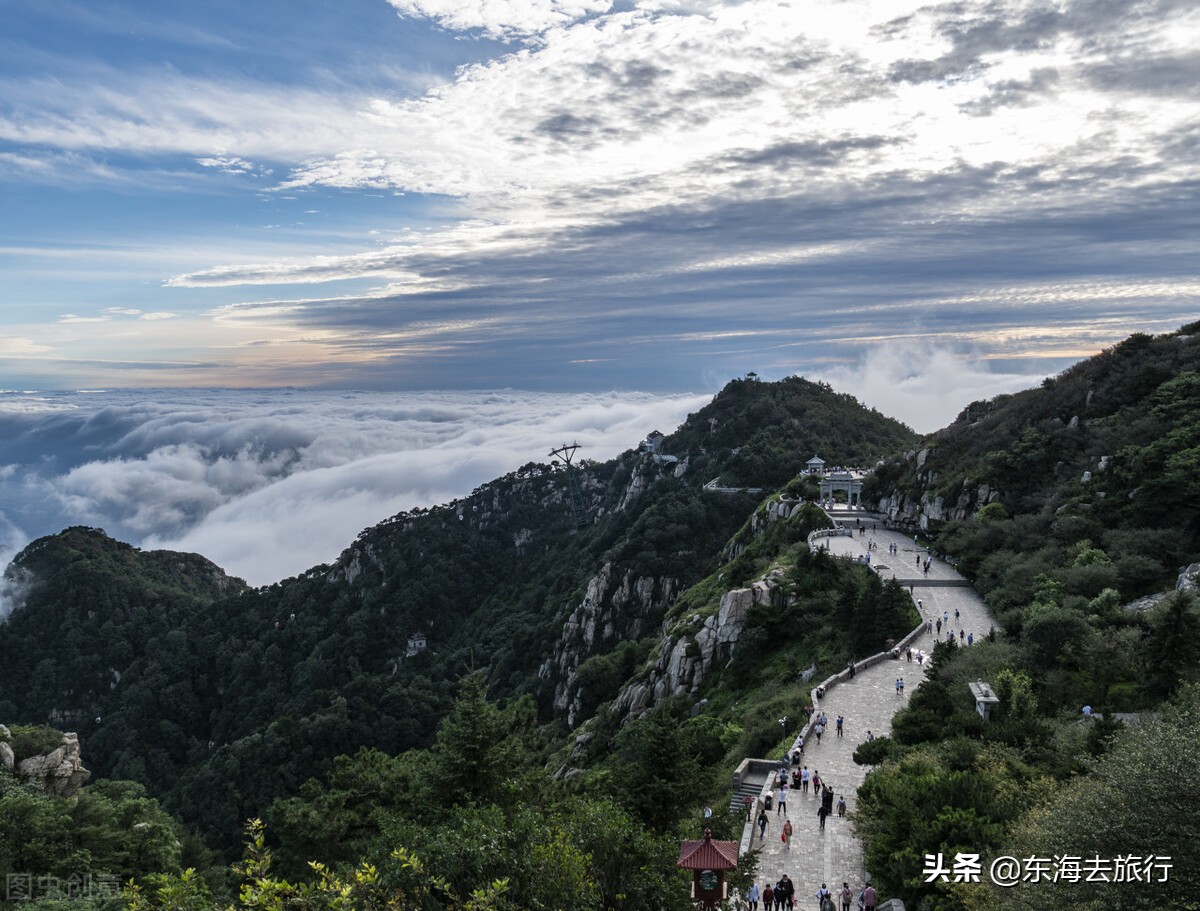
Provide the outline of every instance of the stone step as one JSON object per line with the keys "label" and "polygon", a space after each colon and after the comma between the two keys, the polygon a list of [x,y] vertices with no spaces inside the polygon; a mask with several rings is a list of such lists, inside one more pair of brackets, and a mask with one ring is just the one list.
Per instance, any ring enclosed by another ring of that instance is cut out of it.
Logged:
{"label": "stone step", "polygon": [[752,778],[743,782],[734,792],[731,798],[730,805],[730,809],[742,809],[744,805],[743,799],[749,796],[752,800],[760,794],[763,786],[766,782],[765,778],[756,779]]}

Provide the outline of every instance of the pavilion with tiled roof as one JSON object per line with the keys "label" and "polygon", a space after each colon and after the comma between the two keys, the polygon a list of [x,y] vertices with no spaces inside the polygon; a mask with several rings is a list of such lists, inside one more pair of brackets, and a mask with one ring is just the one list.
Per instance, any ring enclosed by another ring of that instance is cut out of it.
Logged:
{"label": "pavilion with tiled roof", "polygon": [[694,875],[692,898],[704,908],[714,908],[717,902],[727,897],[723,872],[737,868],[739,849],[739,841],[713,841],[711,829],[706,829],[702,840],[687,840],[682,843],[677,867],[692,870]]}

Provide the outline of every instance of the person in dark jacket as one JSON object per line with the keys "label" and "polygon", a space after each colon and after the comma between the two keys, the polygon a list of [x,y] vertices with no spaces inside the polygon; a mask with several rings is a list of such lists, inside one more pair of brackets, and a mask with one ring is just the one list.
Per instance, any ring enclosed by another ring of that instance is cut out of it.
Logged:
{"label": "person in dark jacket", "polygon": [[777,909],[785,907],[791,911],[794,907],[794,901],[795,891],[794,886],[787,874],[785,873],[775,888]]}

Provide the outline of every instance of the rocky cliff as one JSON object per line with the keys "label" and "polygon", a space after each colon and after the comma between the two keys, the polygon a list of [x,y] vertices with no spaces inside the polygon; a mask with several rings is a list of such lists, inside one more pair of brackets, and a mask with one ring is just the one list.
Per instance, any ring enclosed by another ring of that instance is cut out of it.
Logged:
{"label": "rocky cliff", "polygon": [[893,489],[877,500],[877,508],[894,522],[927,530],[932,522],[936,523],[956,519],[969,519],[987,504],[1001,501],[1003,495],[994,486],[967,478],[955,486],[955,493],[949,495],[934,488],[942,478],[937,468],[937,449],[932,446],[918,450],[909,450],[903,458],[915,476],[916,490],[907,492],[901,489]]}
{"label": "rocky cliff", "polygon": [[676,579],[636,576],[632,571],[616,574],[611,563],[606,563],[598,574],[589,581],[583,598],[567,617],[552,656],[543,663],[538,675],[544,680],[555,676],[554,708],[565,715],[568,725],[574,727],[583,720],[581,714],[586,693],[574,684],[580,664],[598,650],[611,648],[616,642],[640,639],[657,624],[673,601],[678,589]]}
{"label": "rocky cliff", "polygon": [[18,761],[12,743],[12,734],[6,726],[0,724],[0,765],[24,781],[35,784],[58,796],[72,796],[91,778],[91,772],[83,766],[78,735],[72,732],[63,733],[61,744],[49,753],[27,757]]}
{"label": "rocky cliff", "polygon": [[721,597],[718,610],[703,619],[697,614],[686,618],[682,630],[676,622],[673,631],[664,628],[656,661],[642,676],[623,691],[615,704],[621,718],[635,718],[671,696],[697,693],[707,674],[718,661],[729,661],[744,628],[749,609],[755,605],[772,605],[782,596],[779,586],[782,570],[776,570],[748,587],[729,590]]}
{"label": "rocky cliff", "polygon": [[[716,610],[696,611],[682,617],[671,618],[664,624],[656,659],[638,678],[622,691],[616,702],[618,718],[634,718],[672,696],[697,694],[710,670],[721,661],[730,660],[744,629],[750,609],[756,605],[783,606],[791,603],[795,596],[785,588],[785,569],[777,565],[748,586],[727,589],[716,605]],[[765,547],[768,552],[788,541],[787,532],[802,536],[809,527],[803,502],[787,496],[774,496],[754,511],[746,525],[725,547],[725,561],[733,561],[755,546]],[[773,541],[771,534],[785,532]]]}

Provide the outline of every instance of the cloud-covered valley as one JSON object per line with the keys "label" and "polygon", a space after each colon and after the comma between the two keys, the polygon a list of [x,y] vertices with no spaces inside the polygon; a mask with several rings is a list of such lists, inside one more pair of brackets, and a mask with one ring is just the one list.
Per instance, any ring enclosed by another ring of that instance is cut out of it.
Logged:
{"label": "cloud-covered valley", "polygon": [[481,393],[354,393],[173,391],[39,394],[0,393],[0,556],[6,560],[31,538],[77,524],[96,526],[139,546],[199,552],[254,584],[267,584],[334,558],[362,529],[404,509],[448,501],[529,461],[546,462],[552,446],[578,440],[582,456],[604,461],[637,444],[651,429],[672,429],[710,397],[693,395],[601,394],[554,395],[506,391]]}

